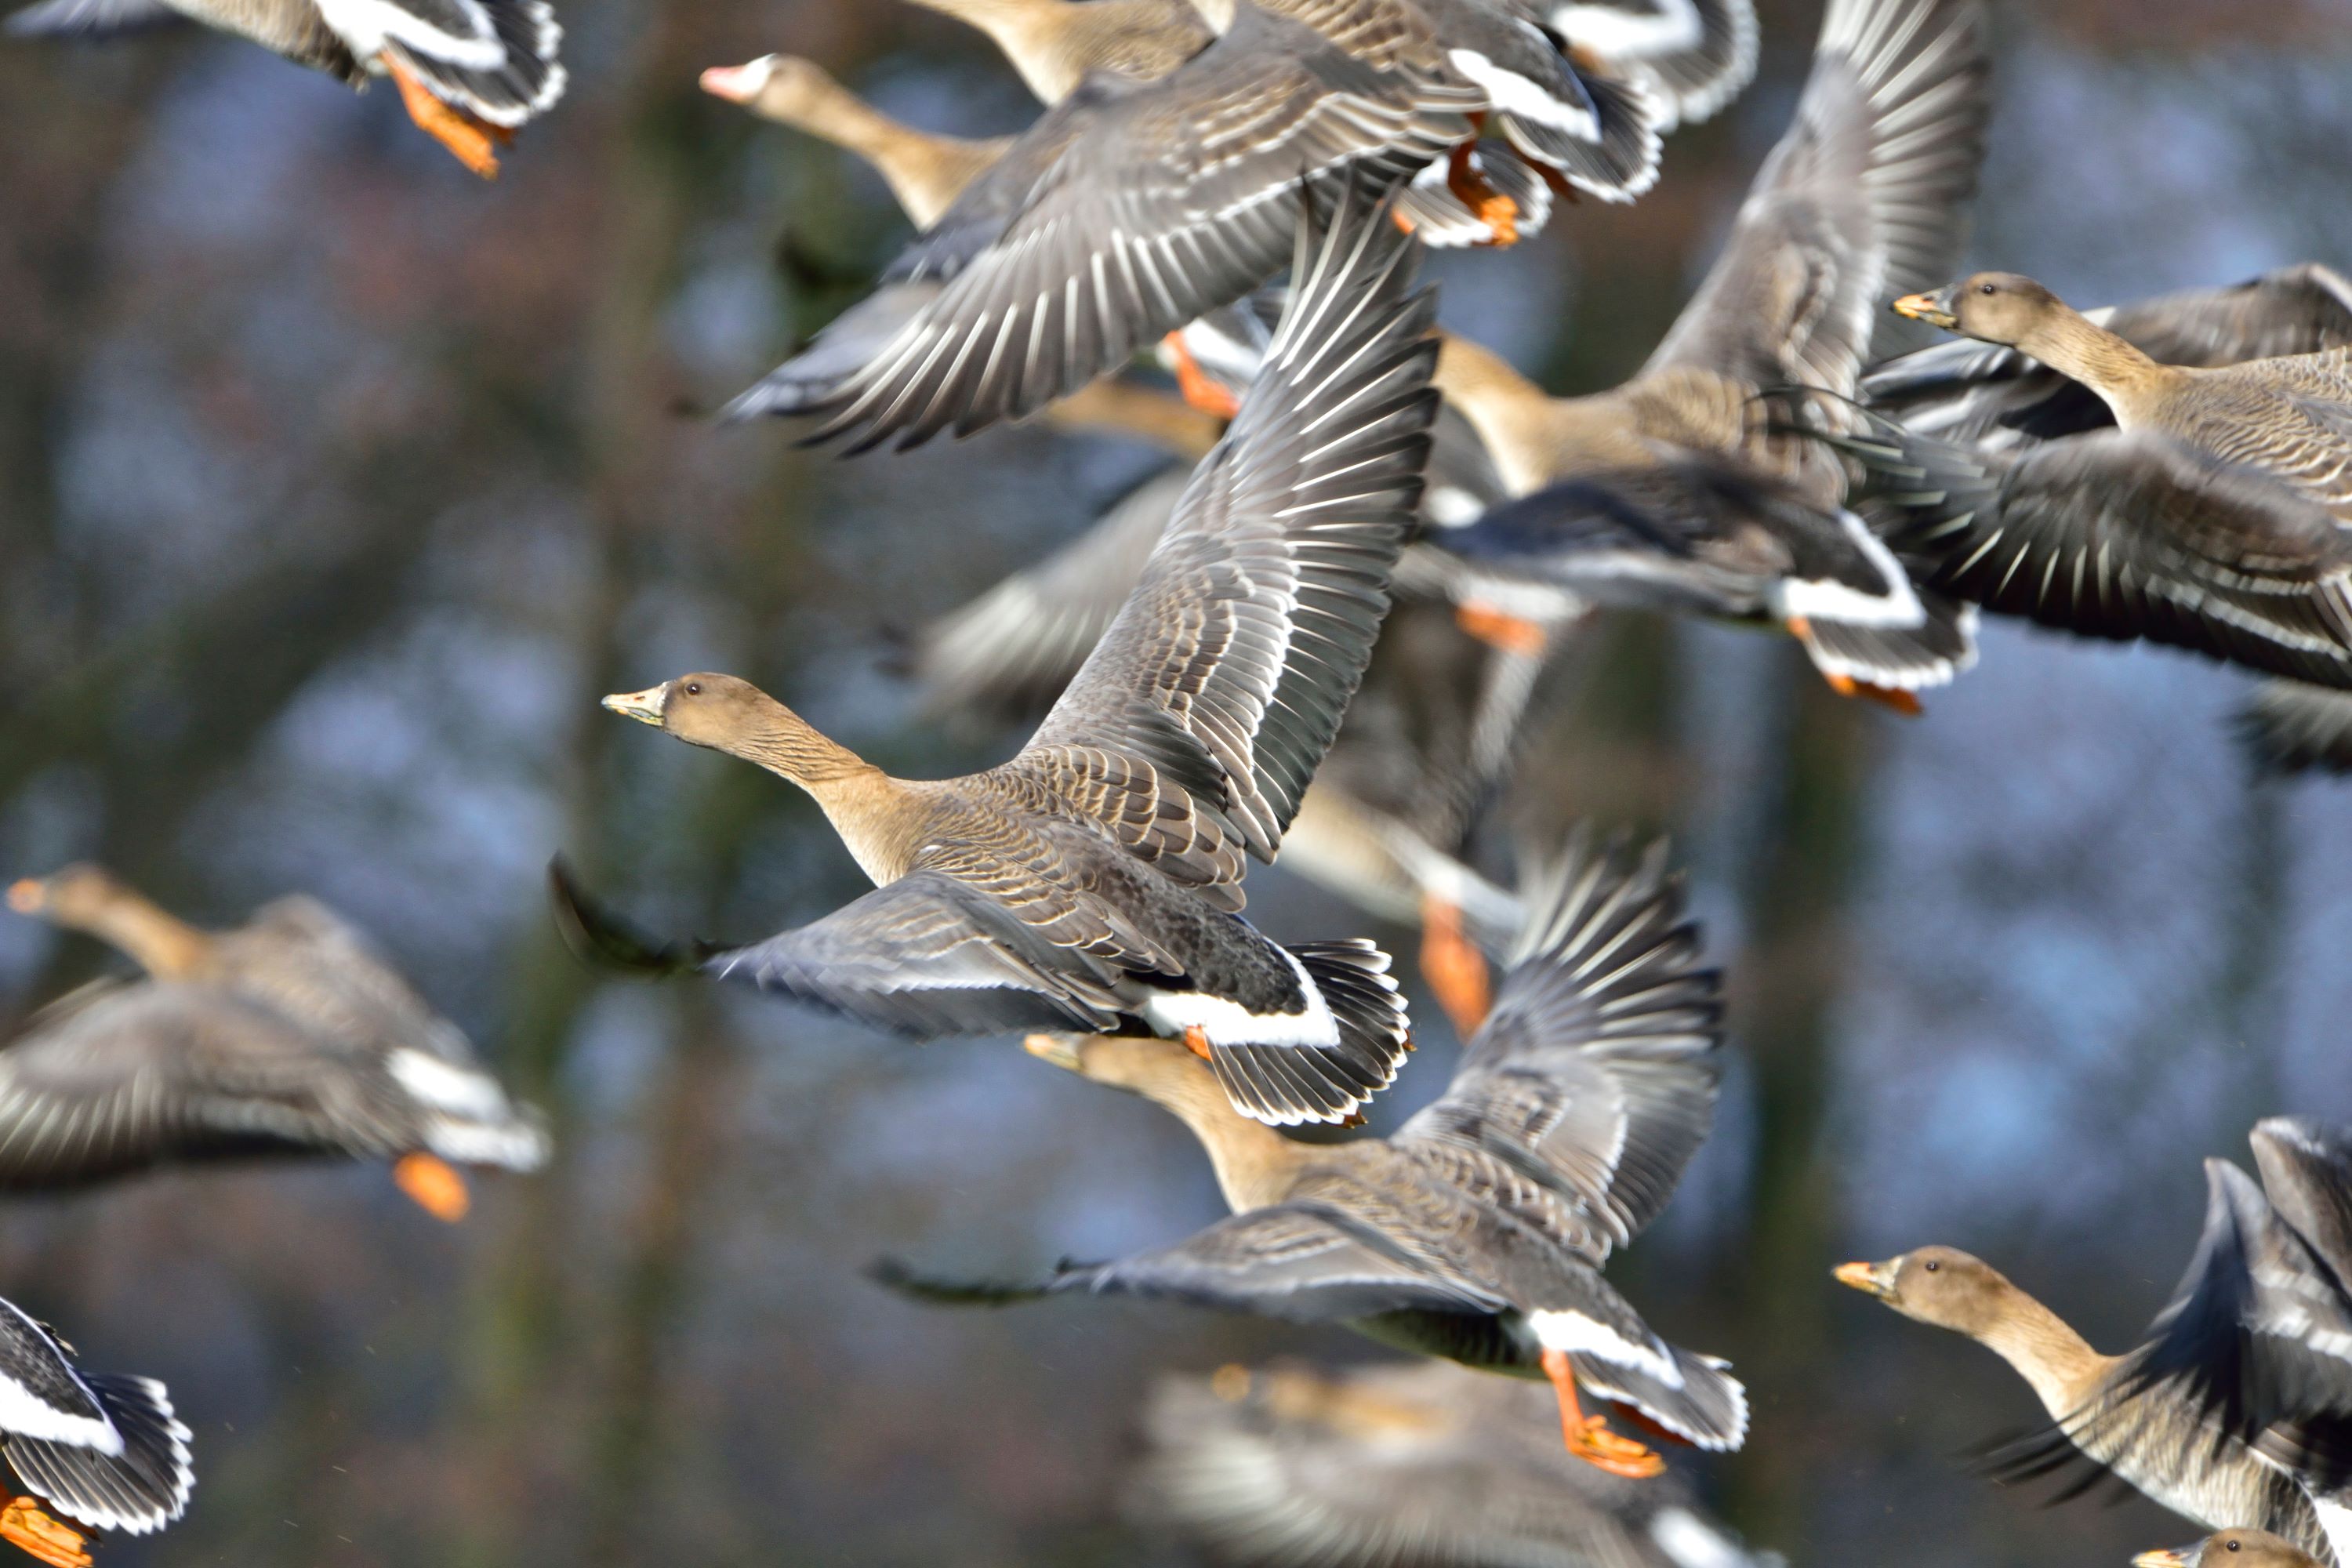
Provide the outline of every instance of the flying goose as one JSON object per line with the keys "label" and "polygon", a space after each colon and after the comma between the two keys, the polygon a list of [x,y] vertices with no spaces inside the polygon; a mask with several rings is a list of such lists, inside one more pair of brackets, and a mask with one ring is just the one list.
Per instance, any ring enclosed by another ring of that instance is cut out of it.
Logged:
{"label": "flying goose", "polygon": [[2158,1502],[2213,1530],[2245,1525],[2272,1532],[2329,1564],[2352,1563],[2352,1135],[2305,1119],[2270,1118],[2251,1137],[2263,1178],[2261,1187],[2229,1162],[2209,1160],[2207,1221],[2195,1256],[2144,1343],[2122,1357],[2099,1354],[2057,1316],[1981,1261],[1948,1247],[1928,1247],[1878,1264],[1847,1263],[1835,1276],[1912,1318],[1969,1334],[2002,1356],[2031,1384],[2054,1425],[2034,1462],[2077,1456],[2108,1470]]}
{"label": "flying goose", "polygon": [[184,1515],[194,1486],[187,1426],[177,1418],[164,1385],[150,1378],[84,1372],[63,1340],[16,1305],[0,1299],[0,1452],[27,1494],[8,1497],[0,1510],[0,1538],[55,1568],[91,1568],[85,1533],[47,1512],[51,1508],[89,1530],[148,1534],[161,1530]]}
{"label": "flying goose", "polygon": [[1892,542],[1933,562],[1926,580],[1959,597],[2089,637],[2158,641],[2318,686],[2352,689],[2352,350],[2337,349],[2203,368],[2163,364],[2069,308],[2038,282],[2011,273],[1980,273],[1946,288],[1897,300],[1897,311],[1982,341],[2018,349],[2099,396],[2115,426],[2025,446],[1977,447],[1914,434],[1883,418],[1837,444],[1873,470],[1871,490]]}
{"label": "flying goose", "polygon": [[2230,1529],[2213,1534],[2185,1548],[2145,1552],[2133,1558],[2133,1568],[2328,1568],[2321,1560],[2269,1532],[2249,1529]]}
{"label": "flying goose", "polygon": [[1210,45],[1215,35],[1189,0],[912,0],[919,5],[959,19],[985,33],[1007,58],[1034,98],[1050,106],[1067,97],[1089,76],[1101,71],[1148,82],[1166,76]]}
{"label": "flying goose", "polygon": [[497,148],[509,142],[515,130],[551,107],[566,89],[567,74],[554,58],[562,34],[546,0],[43,0],[7,17],[5,30],[18,36],[103,36],[186,19],[253,40],[282,57],[362,89],[373,76],[391,78],[411,119],[476,174],[488,179],[498,174]]}
{"label": "flying goose", "polygon": [[[1506,944],[1522,919],[1517,899],[1463,863],[1476,812],[1507,772],[1539,666],[1534,656],[1491,647],[1459,631],[1447,588],[1450,560],[1418,545],[1407,547],[1392,593],[1396,600],[1359,691],[1284,840],[1283,863],[1381,919],[1423,927],[1422,970],[1465,1038],[1482,1022],[1490,990],[1483,948]],[[1064,690],[1133,588],[1186,487],[1187,472],[1172,468],[1144,481],[1072,542],[922,630],[909,665],[932,715],[993,713],[1014,719],[1042,713]],[[1491,468],[1458,416],[1444,416],[1434,429],[1423,523],[1433,509],[1481,504],[1499,493]],[[1118,383],[1102,382],[1055,409],[1055,415]]]}
{"label": "flying goose", "polygon": [[1704,1512],[1675,1479],[1637,1481],[1607,1475],[1563,1453],[1549,1400],[1537,1388],[1434,1361],[1374,1363],[1328,1371],[1289,1362],[1255,1370],[1229,1364],[1207,1377],[1162,1378],[1143,1417],[1148,1455],[1136,1478],[1129,1511],[1147,1528],[1179,1528],[1235,1560],[1384,1568],[1440,1563],[1545,1568],[1762,1568],[1764,1563]]}
{"label": "flying goose", "polygon": [[435,1014],[354,929],[315,900],[293,896],[266,905],[235,931],[203,931],[178,920],[101,869],[84,864],[8,888],[10,908],[107,941],[141,965],[144,980],[94,982],[36,1013],[0,1055],[0,1191],[74,1187],[168,1163],[276,1153],[393,1160],[401,1189],[438,1218],[457,1220],[468,1208],[466,1182],[446,1161],[533,1171],[547,1156],[547,1134],[538,1111],[514,1104],[453,1025]]}
{"label": "flying goose", "polygon": [[934,224],[974,177],[996,163],[1012,142],[1012,138],[969,139],[919,132],[885,114],[854,94],[811,60],[772,53],[740,66],[709,68],[698,79],[703,90],[771,121],[805,132],[857,154],[878,171],[901,206],[920,228]]}
{"label": "flying goose", "polygon": [[1971,0],[1835,0],[1826,13],[1811,77],[1790,127],[1759,174],[1721,258],[1637,377],[1602,394],[1554,399],[1479,344],[1448,337],[1436,384],[1475,427],[1517,500],[1430,535],[1470,565],[1469,605],[1484,626],[1539,645],[1533,609],[1599,603],[1687,610],[1787,626],[1832,686],[1915,708],[1917,689],[1948,681],[1974,658],[1967,616],[1955,605],[1916,594],[1903,565],[1843,504],[1846,472],[1813,443],[1786,428],[1759,395],[1791,384],[1848,397],[1863,365],[1882,290],[1940,275],[1959,245],[1978,172],[1989,105],[1983,20]]}
{"label": "flying goose", "polygon": [[[1980,456],[2021,457],[2038,445],[2115,428],[2116,417],[2098,393],[2012,347],[1959,338],[1887,361],[1864,379],[1870,405],[1916,436],[1974,447]],[[2202,369],[2352,347],[2352,282],[2326,266],[2305,262],[2223,288],[2189,289],[2083,312],[2084,320],[2111,332],[2161,364]],[[2276,770],[2352,770],[2352,693],[2290,679],[2264,680],[2240,712],[2240,727],[2259,761]]]}
{"label": "flying goose", "polygon": [[1234,1215],[1171,1246],[1097,1266],[1064,1265],[1042,1286],[956,1286],[885,1265],[885,1282],[931,1300],[994,1304],[1070,1291],[1135,1294],[1305,1321],[1344,1323],[1384,1343],[1554,1385],[1569,1452],[1613,1473],[1640,1479],[1663,1470],[1658,1456],[1582,1409],[1578,1390],[1631,1407],[1648,1422],[1704,1448],[1737,1448],[1748,1426],[1746,1394],[1720,1361],[1671,1346],[1601,1276],[1608,1256],[1654,1220],[1710,1127],[1720,1070],[1717,976],[1696,967],[1698,942],[1658,845],[1637,859],[1577,835],[1558,865],[1530,880],[1529,915],[1486,1025],[1468,1045],[1449,1090],[1388,1137],[1311,1145],[1231,1115],[1202,1065],[1171,1043],[1129,1037],[1033,1035],[1026,1048],[1055,1065],[1150,1099],[1180,1118],[1203,1144]]}
{"label": "flying goose", "polygon": [[[1044,1027],[1139,1030],[1187,1042],[1245,1112],[1274,1122],[1342,1120],[1391,1080],[1409,1038],[1405,1011],[1382,952],[1360,941],[1279,947],[1240,918],[1247,856],[1271,858],[1361,676],[1420,489],[1434,396],[1428,392],[1430,295],[1411,289],[1412,247],[1377,205],[1349,196],[1332,226],[1300,230],[1296,293],[1259,381],[1224,440],[1202,461],[1126,605],[1022,753],[1002,767],[952,780],[909,782],[885,775],[747,683],[719,675],[688,675],[605,705],[688,741],[754,761],[811,792],[877,889],[828,918],[749,947],[643,955],[781,990],[921,1037]],[[583,906],[573,912],[584,935],[612,937],[611,923]]]}
{"label": "flying goose", "polygon": [[1643,90],[1572,62],[1517,0],[1212,0],[1201,9],[1219,37],[1173,72],[1153,82],[1097,72],[1054,107],[887,271],[877,294],[839,319],[808,350],[730,405],[731,417],[779,412],[822,417],[810,441],[845,437],[853,452],[895,438],[901,447],[1032,413],[1202,315],[1240,300],[1281,268],[1301,213],[1351,179],[1385,186],[1443,162],[1451,190],[1502,238],[1512,237],[1511,197],[1477,172],[1471,148],[1485,124],[1565,185],[1629,200],[1654,179],[1658,142]]}

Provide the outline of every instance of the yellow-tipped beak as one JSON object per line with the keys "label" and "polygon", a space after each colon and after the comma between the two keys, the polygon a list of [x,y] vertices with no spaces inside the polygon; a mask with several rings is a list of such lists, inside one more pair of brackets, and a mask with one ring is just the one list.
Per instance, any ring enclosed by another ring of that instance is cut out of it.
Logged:
{"label": "yellow-tipped beak", "polygon": [[1832,1270],[1833,1278],[1841,1283],[1881,1300],[1888,1299],[1893,1294],[1892,1271],[1890,1265],[1854,1261],[1840,1265]]}
{"label": "yellow-tipped beak", "polygon": [[661,726],[664,701],[667,689],[667,682],[660,686],[637,692],[611,694],[602,698],[602,706],[608,710],[656,727]]}
{"label": "yellow-tipped beak", "polygon": [[46,885],[40,879],[26,878],[14,882],[7,889],[6,901],[10,909],[21,914],[33,915],[41,912],[46,901]]}
{"label": "yellow-tipped beak", "polygon": [[1894,301],[1892,309],[1898,314],[1948,331],[1957,328],[1957,317],[1951,312],[1942,293],[1915,293],[1899,298]]}
{"label": "yellow-tipped beak", "polygon": [[1054,1033],[1034,1033],[1024,1037],[1023,1048],[1033,1056],[1054,1066],[1074,1072],[1082,1071],[1077,1036]]}
{"label": "yellow-tipped beak", "polygon": [[2154,1550],[2140,1553],[2132,1560],[2133,1568],[2187,1568],[2189,1559],[2182,1552],[2176,1550]]}

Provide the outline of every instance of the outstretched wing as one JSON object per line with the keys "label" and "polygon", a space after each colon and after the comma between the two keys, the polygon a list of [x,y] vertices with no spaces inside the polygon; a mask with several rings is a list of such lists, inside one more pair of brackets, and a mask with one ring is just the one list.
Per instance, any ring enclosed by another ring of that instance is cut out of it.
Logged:
{"label": "outstretched wing", "polygon": [[1934,563],[1920,580],[1977,604],[2091,637],[2161,641],[2294,679],[2339,687],[2352,684],[2352,537],[2325,510],[2257,474],[2210,458],[2157,433],[2108,431],[2034,447],[2016,456],[1954,447],[1879,421],[1871,434],[1839,443],[1872,470],[1870,490],[1890,545]]}
{"label": "outstretched wing", "polygon": [[1655,1219],[1710,1128],[1720,1074],[1720,988],[1717,972],[1698,967],[1699,934],[1684,915],[1681,879],[1667,873],[1663,842],[1636,858],[1580,829],[1559,863],[1533,878],[1529,914],[1489,1019],[1474,1037],[1448,1092],[1404,1123],[1391,1143],[1442,1153],[1465,1150],[1495,1160],[1545,1194],[1533,1218],[1554,1236],[1569,1236],[1595,1263]]}
{"label": "outstretched wing", "polygon": [[[1024,752],[1001,772],[1014,778],[1063,780],[1087,757],[1116,759],[1115,768],[1093,764],[1085,790],[1054,787],[1134,844],[1171,808],[1230,827],[1260,858],[1271,858],[1362,674],[1389,598],[1389,584],[1418,503],[1435,399],[1426,384],[1434,359],[1429,293],[1412,291],[1411,244],[1374,208],[1352,201],[1327,229],[1301,231],[1297,286],[1263,370],[1223,442],[1202,462],[1134,592]],[[1229,851],[1217,860],[1218,879],[1238,881],[1243,862]]]}
{"label": "outstretched wing", "polygon": [[[1485,104],[1476,89],[1436,86],[1358,59],[1315,31],[1244,5],[1223,37],[1165,79],[1052,110],[893,271],[892,280],[940,274],[943,256],[955,268],[943,291],[812,409],[827,416],[812,440],[854,434],[853,450],[896,437],[907,447],[951,427],[959,434],[1028,413],[1077,388],[1170,331],[1266,282],[1288,255],[1307,185],[1358,171],[1375,185],[1404,179],[1470,133],[1465,115]],[[1021,154],[1033,137],[1058,143],[1049,165],[1033,179]],[[956,227],[967,204],[984,219],[968,235]]]}

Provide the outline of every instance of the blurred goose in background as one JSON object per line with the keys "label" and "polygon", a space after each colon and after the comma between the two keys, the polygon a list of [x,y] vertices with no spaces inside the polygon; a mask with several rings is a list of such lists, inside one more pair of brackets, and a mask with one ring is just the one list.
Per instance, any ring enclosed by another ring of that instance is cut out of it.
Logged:
{"label": "blurred goose in background", "polygon": [[1718,977],[1696,966],[1699,946],[1660,844],[1636,860],[1577,834],[1559,863],[1529,881],[1529,916],[1485,1028],[1468,1045],[1449,1090],[1388,1137],[1310,1145],[1230,1114],[1200,1062],[1167,1041],[1099,1037],[1032,1036],[1026,1047],[1055,1065],[1150,1099],[1183,1121],[1207,1152],[1234,1215],[1177,1244],[1098,1266],[1064,1265],[1042,1286],[1008,1287],[947,1284],[886,1265],[885,1282],[929,1300],[989,1305],[1070,1291],[1135,1294],[1297,1321],[1343,1323],[1385,1343],[1496,1372],[1549,1380],[1556,1392],[1569,1453],[1616,1474],[1641,1479],[1664,1469],[1656,1454],[1582,1410],[1578,1390],[1626,1405],[1667,1434],[1711,1449],[1738,1448],[1747,1430],[1747,1396],[1722,1362],[1671,1346],[1601,1276],[1609,1254],[1654,1220],[1710,1127],[1720,1072]]}
{"label": "blurred goose in background", "polygon": [[1036,411],[1196,319],[1239,300],[1281,268],[1301,215],[1353,180],[1382,188],[1442,163],[1448,190],[1500,241],[1533,227],[1472,161],[1472,145],[1488,125],[1553,179],[1613,200],[1632,199],[1654,180],[1658,145],[1644,92],[1571,58],[1519,0],[1281,0],[1274,6],[1213,2],[1200,8],[1219,37],[1156,82],[1097,71],[1051,110],[887,271],[876,294],[838,319],[810,348],[730,405],[731,417],[785,413],[822,418],[810,441],[845,437],[854,452],[893,439],[907,447],[951,427],[959,435]]}
{"label": "blurred goose in background", "polygon": [[1867,352],[1881,291],[1941,275],[1960,246],[1980,162],[1990,97],[1983,17],[1970,0],[1833,0],[1794,121],[1759,174],[1723,254],[1665,340],[1635,379],[1602,394],[1553,399],[1485,347],[1450,336],[1439,361],[1439,388],[1472,422],[1517,500],[1430,536],[1471,566],[1470,605],[1482,625],[1538,641],[1530,607],[1599,603],[1685,610],[1787,626],[1836,689],[1884,696],[1908,710],[1917,689],[1947,682],[1973,660],[1973,641],[1961,607],[1916,592],[1902,564],[1843,503],[1847,474],[1827,453],[1776,421],[1760,394],[1790,384],[1850,396]]}
{"label": "blurred goose in background", "polygon": [[18,36],[97,37],[187,19],[250,39],[293,62],[332,75],[359,89],[379,75],[391,78],[411,119],[473,172],[488,179],[498,174],[497,148],[510,142],[515,129],[551,108],[564,92],[568,77],[555,57],[562,33],[546,0],[43,0],[7,17],[5,30]]}
{"label": "blurred goose in background", "polygon": [[2143,1552],[2132,1559],[2133,1568],[2327,1568],[2322,1560],[2266,1531],[2248,1529],[2233,1529],[2217,1532],[2188,1547]]}
{"label": "blurred goose in background", "polygon": [[1155,1387],[1144,1418],[1149,1452],[1131,1489],[1130,1510],[1147,1529],[1180,1528],[1239,1561],[1383,1568],[1448,1563],[1477,1568],[1759,1568],[1780,1559],[1750,1553],[1670,1478],[1643,1482],[1610,1476],[1563,1453],[1550,1404],[1536,1388],[1428,1361],[1325,1371],[1289,1362],[1254,1371],[1229,1364],[1209,1377],[1165,1377]]}
{"label": "blurred goose in background", "polygon": [[2262,1185],[2225,1161],[2208,1160],[2208,1215],[2196,1255],[2146,1342],[2125,1356],[2101,1355],[2047,1309],[1979,1259],[1948,1247],[1927,1247],[1879,1264],[1844,1264],[1835,1276],[1913,1318],[1969,1334],[2002,1356],[2030,1383],[2054,1423],[2053,1434],[2018,1457],[2017,1468],[2039,1470],[2078,1457],[2104,1468],[2172,1510],[2213,1529],[2242,1524],[2272,1532],[2328,1564],[2352,1564],[2352,1135],[2305,1119],[2271,1118],[2252,1134]]}
{"label": "blurred goose in background", "polygon": [[8,889],[10,908],[104,940],[137,962],[145,980],[92,982],[34,1015],[0,1055],[0,1192],[73,1187],[166,1164],[278,1153],[393,1160],[400,1187],[436,1216],[455,1222],[469,1206],[466,1182],[446,1161],[534,1171],[547,1159],[548,1137],[537,1110],[513,1103],[454,1026],[434,1013],[357,931],[314,900],[293,896],[264,905],[243,927],[215,933],[184,923],[101,869],[81,865]]}
{"label": "blurred goose in background", "polygon": [[973,178],[997,162],[1013,140],[1007,137],[977,140],[919,132],[873,108],[810,60],[773,53],[740,66],[710,68],[698,79],[704,91],[743,107],[764,119],[798,129],[853,153],[875,167],[908,216],[921,228],[933,225]]}
{"label": "blurred goose in background", "polygon": [[[1464,863],[1477,809],[1507,773],[1541,664],[1536,654],[1490,647],[1458,629],[1449,593],[1450,560],[1422,546],[1409,546],[1399,566],[1391,609],[1360,688],[1284,840],[1281,862],[1383,920],[1423,927],[1423,972],[1465,1038],[1482,1022],[1490,990],[1483,950],[1506,945],[1522,919],[1517,900]],[[1189,470],[1172,468],[1139,485],[1077,538],[922,631],[909,668],[933,716],[990,714],[1015,720],[1041,715],[1069,683],[1139,580],[1189,482]],[[1435,427],[1423,509],[1481,506],[1500,494],[1493,468],[1457,415],[1444,416]],[[1101,382],[1055,408],[1055,417],[1119,383]]]}
{"label": "blurred goose in background", "polygon": [[11,1496],[0,1509],[0,1538],[56,1568],[90,1568],[86,1535],[46,1512],[43,1503],[91,1530],[142,1534],[158,1531],[184,1515],[194,1486],[187,1426],[177,1418],[163,1384],[149,1378],[83,1372],[61,1338],[12,1303],[0,1299],[0,1452],[29,1496]]}
{"label": "blurred goose in background", "polygon": [[[1870,405],[1916,437],[1973,447],[1979,457],[2021,458],[2039,445],[2116,428],[2116,416],[2098,392],[2011,346],[1960,338],[1888,361],[1864,378],[1864,389]],[[2269,272],[2231,287],[2185,290],[2082,312],[2084,318],[2165,366],[2210,368],[2352,348],[2352,282],[2327,266],[2309,262]],[[2259,760],[2279,770],[2352,770],[2352,693],[2288,679],[2265,680],[2241,713],[2242,726]]]}
{"label": "blurred goose in background", "polygon": [[1900,312],[1985,342],[2015,348],[2092,391],[2106,405],[2115,425],[2018,447],[2011,441],[1982,449],[1912,433],[1885,419],[1836,443],[1870,468],[1873,499],[1892,542],[1933,562],[1925,580],[1961,598],[2088,637],[2166,643],[2307,683],[2352,687],[2352,350],[2338,349],[2204,368],[2164,364],[2067,307],[2040,283],[2011,273],[1986,273],[1896,302]]}
{"label": "blurred goose in background", "polygon": [[1388,221],[1386,205],[1352,201],[1330,227],[1299,234],[1300,288],[1240,418],[1196,473],[1142,577],[1082,669],[1017,758],[966,778],[913,783],[887,776],[743,681],[719,675],[684,677],[605,704],[685,740],[754,761],[814,795],[877,889],[823,921],[747,948],[635,952],[604,917],[572,900],[578,929],[611,955],[745,979],[921,1037],[1040,1027],[1143,1030],[1184,1041],[1244,1112],[1275,1122],[1343,1120],[1391,1079],[1409,1038],[1405,1007],[1379,950],[1362,941],[1278,947],[1239,917],[1248,856],[1271,858],[1362,674],[1419,491],[1434,397],[1429,391],[1431,295],[1412,290],[1413,246]]}

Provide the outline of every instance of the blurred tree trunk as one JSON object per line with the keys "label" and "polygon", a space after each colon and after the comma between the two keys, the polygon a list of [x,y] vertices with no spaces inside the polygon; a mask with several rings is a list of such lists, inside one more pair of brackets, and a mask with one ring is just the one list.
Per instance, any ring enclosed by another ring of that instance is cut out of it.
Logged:
{"label": "blurred tree trunk", "polygon": [[1824,1344],[1839,1197],[1824,1146],[1825,1116],[1833,1088],[1832,1018],[1854,958],[1847,907],[1861,880],[1865,848],[1863,813],[1872,758],[1870,726],[1885,721],[1862,702],[1838,698],[1808,668],[1792,659],[1780,684],[1780,743],[1766,752],[1775,765],[1757,781],[1768,800],[1745,894],[1748,938],[1731,1024],[1752,1060],[1756,1110],[1746,1226],[1735,1227],[1723,1250],[1725,1293],[1740,1303],[1746,1340],[1733,1353],[1755,1411],[1750,1440],[1735,1463],[1729,1504],[1733,1522],[1762,1545],[1801,1551],[1813,1485],[1834,1435],[1818,1427],[1819,1376],[1831,1361]]}

